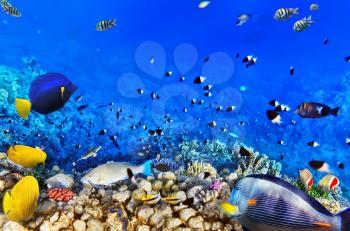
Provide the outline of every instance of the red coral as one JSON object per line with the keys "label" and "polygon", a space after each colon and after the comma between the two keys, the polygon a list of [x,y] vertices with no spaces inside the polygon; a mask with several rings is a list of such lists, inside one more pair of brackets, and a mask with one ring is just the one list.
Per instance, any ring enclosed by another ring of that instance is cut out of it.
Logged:
{"label": "red coral", "polygon": [[56,201],[60,201],[67,202],[71,200],[76,194],[70,190],[66,188],[53,188],[48,190],[47,194],[49,198]]}

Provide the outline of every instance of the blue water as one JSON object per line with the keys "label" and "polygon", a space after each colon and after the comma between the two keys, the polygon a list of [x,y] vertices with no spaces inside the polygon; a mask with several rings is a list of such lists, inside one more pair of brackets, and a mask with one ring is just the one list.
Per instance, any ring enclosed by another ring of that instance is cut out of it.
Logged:
{"label": "blue water", "polygon": [[[312,1],[298,0],[286,2],[271,0],[232,1],[228,0],[213,1],[206,9],[197,8],[198,1],[181,0],[173,1],[80,1],[22,1],[12,0],[12,4],[22,11],[22,18],[14,18],[4,13],[0,14],[0,64],[21,69],[25,68],[21,57],[35,57],[43,70],[65,73],[80,89],[74,96],[84,94],[84,100],[79,105],[86,103],[90,105],[86,113],[91,117],[71,115],[76,124],[75,129],[64,133],[60,140],[61,147],[56,146],[47,149],[60,154],[49,157],[63,166],[68,166],[89,148],[105,143],[110,135],[119,133],[120,151],[111,144],[107,146],[99,162],[110,160],[130,160],[139,158],[133,152],[138,146],[137,138],[147,137],[147,132],[141,129],[131,130],[129,126],[141,120],[150,128],[163,127],[161,119],[165,113],[170,113],[174,120],[174,124],[163,126],[169,136],[190,132],[191,138],[229,140],[228,135],[222,133],[220,129],[226,122],[228,131],[238,133],[239,140],[277,160],[284,153],[283,168],[285,173],[294,175],[312,159],[327,161],[344,186],[349,185],[349,161],[347,157],[349,148],[345,143],[345,138],[350,135],[348,119],[350,108],[349,81],[345,77],[350,67],[343,59],[350,54],[348,38],[350,31],[346,18],[350,3],[344,0],[333,1],[319,0],[320,9],[314,13],[308,9]],[[341,106],[340,116],[320,119],[302,119],[290,112],[282,115],[283,125],[272,125],[265,116],[265,111],[272,108],[267,104],[272,98],[289,105],[293,109],[302,102],[315,101],[334,107]],[[299,7],[301,13],[284,22],[273,20],[274,12],[280,7]],[[294,21],[310,15],[316,23],[301,33],[292,32]],[[201,86],[191,84],[197,75],[208,77],[205,83],[214,85],[212,98],[205,97]],[[234,113],[213,113],[205,110],[209,102],[226,107],[232,105],[238,106]],[[117,26],[107,31],[97,32],[94,27],[100,20],[117,18]],[[58,137],[38,138],[28,137],[22,141],[38,146],[50,146],[50,141]],[[256,65],[247,69],[241,62],[243,56],[254,54],[258,59]],[[237,15],[247,13],[254,15],[247,23],[240,27],[235,26]],[[119,106],[125,109],[125,120],[115,121],[115,111]],[[207,101],[205,106],[191,106],[190,101],[193,97]],[[157,101],[152,101],[148,95],[154,90],[162,97]],[[310,148],[305,143],[315,140],[320,143],[320,147]],[[109,129],[107,137],[98,137],[100,129]],[[114,101],[113,112],[109,111],[109,107],[97,107]],[[214,120],[219,124],[216,128],[208,128],[207,123]],[[76,150],[71,146],[79,142],[85,150]],[[289,66],[295,66],[295,76],[289,76]],[[136,92],[136,88],[145,88],[145,94],[139,96]],[[338,161],[344,162],[346,169],[340,170],[337,166]],[[177,80],[181,73],[187,77],[182,84]],[[164,77],[164,71],[174,71],[171,78]],[[286,146],[277,145],[277,141],[283,139]],[[152,67],[149,62],[153,56],[156,64]],[[67,107],[76,106],[73,98]],[[208,64],[202,62],[206,56],[210,57]],[[328,45],[322,44],[326,37],[330,40]],[[183,107],[189,108],[189,113],[182,113]],[[239,86],[245,86],[247,91],[240,91]],[[291,120],[297,121],[295,126],[289,125]],[[89,128],[89,119],[95,120]],[[239,121],[244,121],[245,125],[239,125]],[[92,138],[87,138],[89,132]],[[202,134],[196,135],[199,130]]]}

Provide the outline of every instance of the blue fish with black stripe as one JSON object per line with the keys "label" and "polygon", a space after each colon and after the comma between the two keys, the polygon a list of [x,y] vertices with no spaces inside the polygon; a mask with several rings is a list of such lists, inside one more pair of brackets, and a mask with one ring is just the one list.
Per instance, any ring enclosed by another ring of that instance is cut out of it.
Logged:
{"label": "blue fish with black stripe", "polygon": [[229,199],[227,202],[218,202],[219,209],[225,213],[231,218],[241,223],[245,231],[315,231],[343,231],[350,230],[350,208],[338,214],[334,215],[327,210],[317,201],[298,188],[279,178],[265,175],[251,175],[240,180],[233,190]]}

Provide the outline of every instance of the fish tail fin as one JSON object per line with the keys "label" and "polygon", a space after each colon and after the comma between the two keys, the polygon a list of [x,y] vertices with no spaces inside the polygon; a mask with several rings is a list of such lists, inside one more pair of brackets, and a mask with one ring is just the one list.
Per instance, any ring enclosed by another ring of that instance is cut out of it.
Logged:
{"label": "fish tail fin", "polygon": [[312,19],[312,18],[311,14],[306,20],[308,23],[309,24],[314,24],[315,23]]}
{"label": "fish tail fin", "polygon": [[13,146],[10,146],[10,147],[7,152],[8,159],[14,162],[18,162],[18,156]]}
{"label": "fish tail fin", "polygon": [[28,100],[17,98],[15,100],[15,104],[16,110],[19,115],[22,119],[26,119],[28,117],[31,110],[31,106],[32,106],[31,102]]}
{"label": "fish tail fin", "polygon": [[337,107],[335,108],[330,110],[330,114],[335,115],[333,116],[338,116],[338,115],[340,108],[341,107]]}
{"label": "fish tail fin", "polygon": [[133,172],[130,168],[127,168],[127,171],[128,177],[133,184],[137,185],[137,182],[135,176]]}
{"label": "fish tail fin", "polygon": [[13,206],[13,200],[9,192],[6,192],[3,198],[3,210],[6,215],[8,214]]}
{"label": "fish tail fin", "polygon": [[153,160],[148,160],[150,161],[146,161],[142,166],[143,166],[143,174],[147,176],[149,176],[153,175],[152,172],[152,164]]}
{"label": "fish tail fin", "polygon": [[299,14],[298,10],[299,12],[299,8],[295,8],[292,10],[293,14],[297,15],[295,14]]}
{"label": "fish tail fin", "polygon": [[337,216],[340,216],[341,220],[341,229],[342,231],[349,230],[350,230],[350,208],[347,209],[337,214]]}
{"label": "fish tail fin", "polygon": [[116,24],[116,19],[111,20],[111,23],[109,23],[113,26],[117,25]]}

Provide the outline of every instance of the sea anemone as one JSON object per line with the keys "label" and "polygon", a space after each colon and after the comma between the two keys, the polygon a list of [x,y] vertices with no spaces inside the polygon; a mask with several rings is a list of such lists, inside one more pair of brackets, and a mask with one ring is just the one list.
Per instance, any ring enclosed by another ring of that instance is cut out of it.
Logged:
{"label": "sea anemone", "polygon": [[67,202],[71,200],[76,194],[68,189],[66,188],[53,188],[48,190],[47,194],[50,199],[56,201],[60,201]]}

